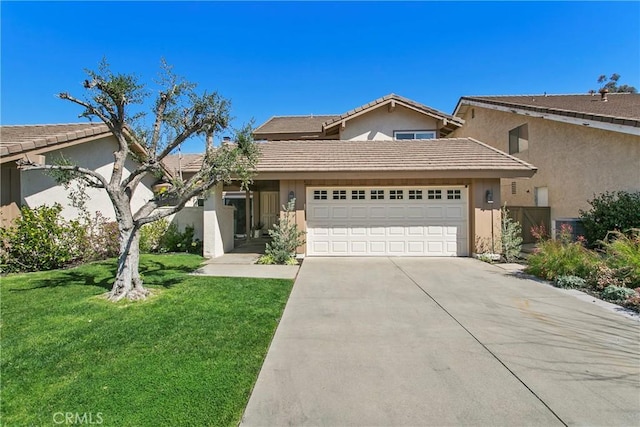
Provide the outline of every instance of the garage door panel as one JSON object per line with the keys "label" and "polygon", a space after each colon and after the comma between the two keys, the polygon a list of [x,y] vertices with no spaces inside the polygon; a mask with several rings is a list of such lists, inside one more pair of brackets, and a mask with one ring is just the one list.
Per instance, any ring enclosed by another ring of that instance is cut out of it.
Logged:
{"label": "garage door panel", "polygon": [[382,206],[371,206],[369,209],[369,217],[373,219],[386,219],[387,217],[386,211],[386,207]]}
{"label": "garage door panel", "polygon": [[368,218],[368,208],[365,206],[353,206],[355,207],[351,207],[350,214],[350,218],[355,219],[364,219]]}
{"label": "garage door panel", "polygon": [[427,212],[426,217],[432,219],[441,219],[445,218],[443,213],[444,211],[443,207],[427,207]]}
{"label": "garage door panel", "polygon": [[349,211],[347,207],[345,206],[333,206],[331,210],[331,214],[333,219],[347,219],[349,216]]}
{"label": "garage door panel", "polygon": [[[357,256],[400,256],[404,255],[419,256],[446,256],[467,255],[467,191],[460,191],[461,199],[446,199],[450,187],[442,186],[437,188],[445,199],[428,199],[428,188],[422,188],[420,194],[411,187],[393,187],[394,192],[384,187],[362,187],[322,188],[330,194],[346,192],[348,199],[336,199],[314,200],[313,191],[309,190],[307,202],[307,255],[342,256],[348,255]],[[391,199],[390,195],[398,195],[398,190],[403,190],[404,199]],[[371,199],[374,190],[382,194],[383,199]],[[425,199],[409,199],[409,195],[423,194]],[[351,194],[357,194],[359,198],[351,200]],[[459,191],[462,187],[454,187]]]}

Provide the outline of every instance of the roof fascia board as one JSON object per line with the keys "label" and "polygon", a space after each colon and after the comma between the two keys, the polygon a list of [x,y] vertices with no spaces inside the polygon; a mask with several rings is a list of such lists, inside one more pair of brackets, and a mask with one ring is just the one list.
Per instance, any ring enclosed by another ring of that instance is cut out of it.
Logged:
{"label": "roof fascia board", "polygon": [[513,113],[529,117],[540,118],[576,125],[610,131],[640,136],[640,128],[627,126],[618,124],[608,123],[600,121],[580,118],[575,118],[549,113],[540,113],[514,107],[510,107],[490,104],[479,101],[464,99],[459,103],[454,114],[458,113],[459,107],[466,106],[471,106],[489,109],[504,112]]}
{"label": "roof fascia board", "polygon": [[5,163],[22,159],[27,155],[39,155],[54,151],[89,142],[107,137],[113,137],[111,131],[106,132],[77,139],[70,141],[37,147],[12,154],[4,155],[0,158],[0,163]]}
{"label": "roof fascia board", "polygon": [[536,173],[536,169],[530,170],[520,169],[516,170],[510,169],[487,169],[485,170],[443,170],[421,171],[386,171],[382,170],[370,171],[262,171],[258,171],[254,178],[256,180],[279,180],[322,179],[384,179],[433,178],[454,179],[495,178],[530,178]]}
{"label": "roof fascia board", "polygon": [[386,105],[391,105],[392,101],[395,103],[394,108],[399,105],[438,120],[445,120],[460,127],[461,125],[443,116],[437,115],[401,101],[391,98],[376,104],[372,105],[359,111],[349,115],[327,126],[323,125],[323,129],[326,133],[327,130],[345,123],[350,120],[365,114],[371,111]]}

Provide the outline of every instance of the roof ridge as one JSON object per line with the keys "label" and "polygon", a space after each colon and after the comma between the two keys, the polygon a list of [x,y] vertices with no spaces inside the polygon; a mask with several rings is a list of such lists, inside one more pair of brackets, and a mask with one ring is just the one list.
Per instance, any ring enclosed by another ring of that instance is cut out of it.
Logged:
{"label": "roof ridge", "polygon": [[[594,96],[594,97],[598,96],[598,91],[593,94],[587,92],[585,93],[542,93],[520,94],[491,95],[465,95],[461,98],[491,98],[514,97],[552,97],[575,96],[587,96],[589,97]],[[638,95],[630,92],[609,92],[606,96],[617,95]]]}
{"label": "roof ridge", "polygon": [[57,126],[74,126],[78,125],[99,126],[108,126],[104,123],[82,122],[78,122],[74,123],[61,123],[39,124],[33,124],[11,125],[0,125],[3,129],[5,127],[9,128],[9,127],[13,128],[20,127],[43,127],[48,126],[46,127]]}

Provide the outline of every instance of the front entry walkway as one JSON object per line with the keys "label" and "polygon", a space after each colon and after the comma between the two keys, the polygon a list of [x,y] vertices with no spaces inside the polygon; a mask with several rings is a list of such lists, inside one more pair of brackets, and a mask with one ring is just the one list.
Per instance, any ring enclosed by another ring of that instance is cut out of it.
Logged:
{"label": "front entry walkway", "polygon": [[242,426],[306,425],[327,426],[510,425],[640,425],[640,331],[638,322],[589,304],[531,280],[509,277],[504,270],[472,259],[450,258],[306,258],[245,412]]}
{"label": "front entry walkway", "polygon": [[264,278],[287,279],[295,279],[299,270],[299,266],[283,265],[259,265],[255,263],[264,252],[266,243],[271,239],[268,238],[259,238],[237,244],[234,250],[219,257],[206,260],[203,266],[194,272],[194,274],[211,276],[226,277],[245,277]]}

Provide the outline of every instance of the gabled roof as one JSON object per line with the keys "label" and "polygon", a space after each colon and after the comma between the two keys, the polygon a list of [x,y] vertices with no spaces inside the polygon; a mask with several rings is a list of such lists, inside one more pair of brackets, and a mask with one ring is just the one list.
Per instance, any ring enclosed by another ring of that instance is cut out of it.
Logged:
{"label": "gabled roof", "polygon": [[445,138],[441,139],[390,141],[355,141],[339,140],[307,141],[276,141],[260,143],[261,157],[257,167],[258,174],[269,172],[372,172],[376,173],[392,171],[462,171],[472,173],[492,173],[496,176],[506,173],[514,173],[518,176],[532,176],[536,170],[534,166],[471,138]]}
{"label": "gabled roof", "polygon": [[2,163],[18,159],[31,152],[44,152],[86,141],[109,135],[110,131],[105,124],[83,123],[68,124],[30,125],[20,125],[0,126],[0,153]]}
{"label": "gabled roof", "polygon": [[372,110],[388,105],[390,109],[394,109],[396,105],[400,105],[439,120],[443,120],[443,126],[440,130],[441,134],[445,136],[463,124],[463,120],[459,118],[429,107],[425,105],[392,93],[349,111],[332,119],[326,121],[323,125],[323,130],[326,134],[332,128]]}
{"label": "gabled roof", "polygon": [[204,156],[204,154],[175,154],[166,156],[163,160],[163,163],[168,170],[172,173],[187,172],[196,172],[201,169]]}
{"label": "gabled roof", "polygon": [[535,117],[549,115],[557,117],[563,121],[575,120],[577,124],[595,123],[595,127],[602,127],[608,124],[623,127],[640,128],[640,94],[622,93],[611,93],[606,96],[605,102],[600,94],[548,95],[486,96],[467,96],[461,97],[453,114],[458,115],[463,108],[475,105],[528,115]]}
{"label": "gabled roof", "polygon": [[312,133],[318,133],[322,132],[322,126],[325,122],[339,116],[333,115],[305,115],[301,116],[273,116],[266,122],[254,130],[254,134],[269,134],[292,133],[303,133],[307,132]]}

